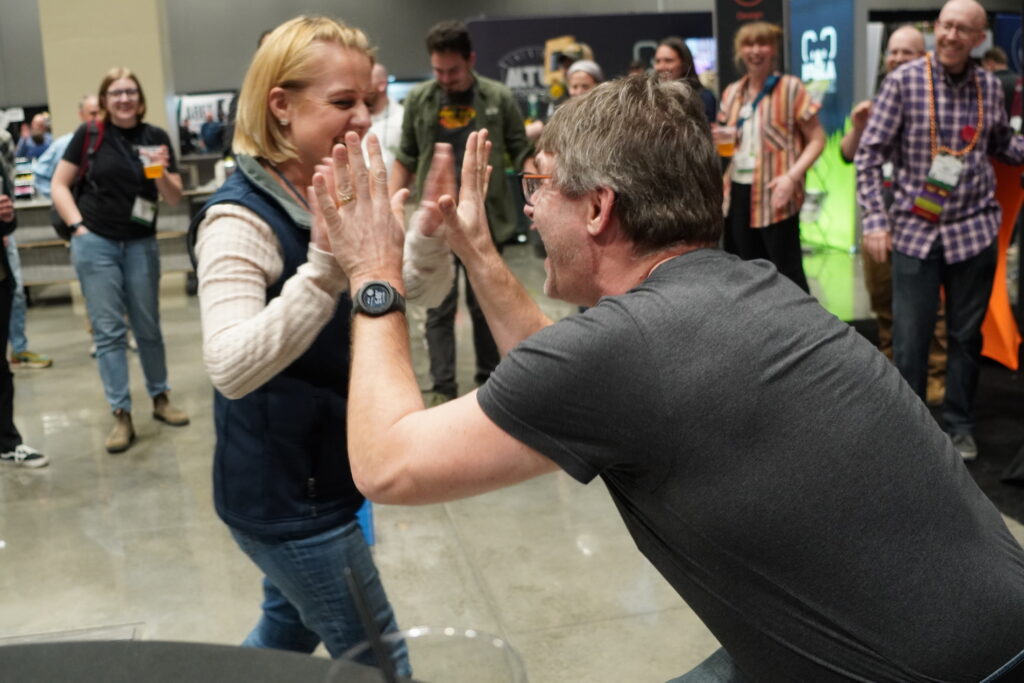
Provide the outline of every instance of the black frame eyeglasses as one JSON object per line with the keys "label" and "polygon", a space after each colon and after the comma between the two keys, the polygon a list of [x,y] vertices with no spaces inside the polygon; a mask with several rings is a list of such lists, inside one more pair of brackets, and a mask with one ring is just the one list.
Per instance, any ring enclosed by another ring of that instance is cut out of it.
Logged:
{"label": "black frame eyeglasses", "polygon": [[543,174],[520,172],[519,175],[526,205],[533,206],[532,198],[540,189],[544,181],[554,177],[550,174]]}

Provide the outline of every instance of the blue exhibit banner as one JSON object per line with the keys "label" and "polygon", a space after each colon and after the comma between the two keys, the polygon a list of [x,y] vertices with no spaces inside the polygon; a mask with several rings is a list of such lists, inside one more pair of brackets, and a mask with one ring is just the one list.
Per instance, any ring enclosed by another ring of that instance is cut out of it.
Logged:
{"label": "blue exhibit banner", "polygon": [[1021,41],[1022,32],[1021,14],[997,13],[992,23],[993,43],[1004,49],[1008,56],[1010,69],[1021,74],[1023,64],[1021,52],[1022,48]]}
{"label": "blue exhibit banner", "polygon": [[827,140],[825,150],[808,173],[806,181],[806,199],[801,211],[801,238],[804,243],[844,251],[853,251],[856,242],[855,209],[855,176],[853,167],[840,159],[839,147],[853,103],[854,81],[854,0],[831,0],[826,3],[815,0],[790,0],[788,35],[793,73],[799,76],[812,96],[820,101],[819,118],[825,130]]}

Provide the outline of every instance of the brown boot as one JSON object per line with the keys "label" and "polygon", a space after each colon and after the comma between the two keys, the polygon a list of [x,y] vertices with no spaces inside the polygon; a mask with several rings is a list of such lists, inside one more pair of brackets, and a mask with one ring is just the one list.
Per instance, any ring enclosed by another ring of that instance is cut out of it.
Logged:
{"label": "brown boot", "polygon": [[133,427],[130,413],[122,409],[118,409],[114,413],[115,422],[105,441],[105,447],[109,453],[119,453],[128,449],[135,437],[135,433]]}
{"label": "brown boot", "polygon": [[157,395],[153,399],[153,417],[166,423],[172,426],[183,426],[189,424],[189,417],[185,412],[175,407],[170,401],[166,392]]}

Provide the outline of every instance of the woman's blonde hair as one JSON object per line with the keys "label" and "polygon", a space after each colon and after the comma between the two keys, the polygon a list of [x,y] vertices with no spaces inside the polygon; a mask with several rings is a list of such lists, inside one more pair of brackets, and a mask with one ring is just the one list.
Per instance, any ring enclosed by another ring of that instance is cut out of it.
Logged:
{"label": "woman's blonde hair", "polygon": [[126,67],[115,67],[108,71],[104,76],[98,90],[98,97],[101,114],[104,122],[109,122],[109,109],[106,102],[107,92],[112,84],[116,81],[125,78],[132,80],[135,84],[138,90],[139,106],[138,121],[142,121],[146,111],[146,102],[143,89],[138,79],[131,70]]}
{"label": "woman's blonde hair", "polygon": [[775,48],[775,63],[777,67],[781,49],[781,39],[784,31],[778,25],[761,21],[743,24],[734,36],[734,62],[738,68],[743,68],[743,63],[739,53],[742,46],[752,44],[770,45]]}
{"label": "woman's blonde hair", "polygon": [[315,46],[319,43],[331,43],[363,53],[373,61],[373,52],[364,33],[335,19],[317,16],[299,16],[282,24],[272,31],[255,54],[245,77],[238,99],[235,130],[232,144],[233,152],[263,157],[275,164],[297,156],[296,150],[283,133],[283,127],[269,110],[268,95],[273,88],[300,89],[307,86],[311,80]]}

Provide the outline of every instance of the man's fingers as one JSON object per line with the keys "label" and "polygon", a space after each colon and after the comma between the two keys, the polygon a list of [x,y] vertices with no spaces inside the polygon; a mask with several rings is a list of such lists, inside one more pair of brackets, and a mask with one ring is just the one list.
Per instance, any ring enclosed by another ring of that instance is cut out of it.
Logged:
{"label": "man's fingers", "polygon": [[347,152],[350,175],[353,184],[354,196],[357,201],[371,202],[372,198],[369,179],[369,170],[366,166],[363,158],[358,134],[350,130],[345,136],[345,145]]}

